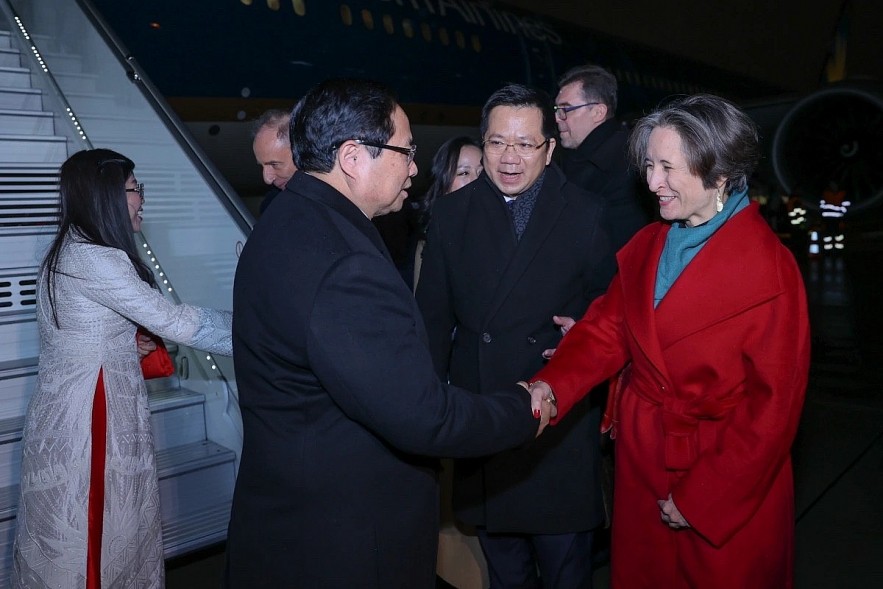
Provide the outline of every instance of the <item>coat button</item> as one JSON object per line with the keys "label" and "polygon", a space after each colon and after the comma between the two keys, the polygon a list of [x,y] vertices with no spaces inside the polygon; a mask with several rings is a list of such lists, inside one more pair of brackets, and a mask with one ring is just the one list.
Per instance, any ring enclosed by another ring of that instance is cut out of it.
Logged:
{"label": "coat button", "polygon": [[528,336],[527,339],[527,343],[531,345],[533,345],[537,343],[537,342],[536,338],[532,336]]}
{"label": "coat button", "polygon": [[492,338],[490,334],[486,332],[482,334],[481,338],[484,343],[490,343],[492,342]]}

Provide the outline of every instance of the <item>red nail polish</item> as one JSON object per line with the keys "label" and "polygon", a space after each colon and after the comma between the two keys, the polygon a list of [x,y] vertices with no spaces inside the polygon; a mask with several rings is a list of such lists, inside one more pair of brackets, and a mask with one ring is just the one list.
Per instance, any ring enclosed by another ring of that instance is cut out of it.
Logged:
{"label": "red nail polish", "polygon": [[540,417],[540,410],[538,409],[534,409],[533,411],[533,415],[535,419],[539,419]]}

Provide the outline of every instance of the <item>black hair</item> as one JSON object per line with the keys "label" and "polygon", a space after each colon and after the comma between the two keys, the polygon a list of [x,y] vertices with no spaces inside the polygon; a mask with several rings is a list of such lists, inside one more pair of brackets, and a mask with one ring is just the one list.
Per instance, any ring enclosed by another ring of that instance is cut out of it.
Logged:
{"label": "black hair", "polygon": [[59,196],[60,207],[58,231],[41,264],[41,273],[47,273],[46,287],[48,299],[56,324],[58,324],[54,301],[53,286],[65,240],[70,234],[88,243],[118,249],[126,253],[140,278],[155,287],[155,278],[146,263],[139,258],[128,209],[125,185],[135,166],[131,159],[106,148],[78,151],[62,164],[60,171]]}
{"label": "black hair", "polygon": [[[294,162],[301,171],[327,173],[334,168],[337,147],[348,140],[359,139],[368,142],[386,144],[395,131],[392,116],[397,104],[395,96],[391,90],[376,82],[365,80],[343,79],[331,79],[323,82],[312,89],[296,104],[291,113],[290,134]],[[373,158],[379,157],[381,148],[365,147]]]}
{"label": "black hair", "polygon": [[480,132],[483,140],[488,129],[490,112],[497,106],[530,107],[538,108],[542,115],[542,134],[546,140],[554,138],[558,132],[550,97],[543,91],[519,84],[509,84],[493,93],[484,105],[482,109],[480,125]]}
{"label": "black hair", "polygon": [[463,147],[472,146],[480,149],[480,144],[473,138],[466,136],[459,136],[450,139],[443,143],[436,152],[431,162],[429,178],[430,186],[422,200],[420,226],[424,228],[428,225],[428,221],[433,203],[440,197],[450,192],[450,188],[455,179],[460,153]]}

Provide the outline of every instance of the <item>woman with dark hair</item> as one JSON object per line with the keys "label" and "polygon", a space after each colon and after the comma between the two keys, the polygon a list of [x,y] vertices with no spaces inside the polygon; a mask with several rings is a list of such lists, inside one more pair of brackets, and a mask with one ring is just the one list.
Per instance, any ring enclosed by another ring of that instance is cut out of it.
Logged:
{"label": "woman with dark hair", "polygon": [[676,100],[639,121],[631,136],[632,161],[644,170],[650,190],[656,194],[662,220],[643,229],[618,253],[619,273],[607,291],[567,333],[547,365],[534,376],[531,387],[557,406],[559,420],[594,386],[625,368],[608,404],[608,418],[616,436],[611,585],[625,588],[646,587],[784,588],[793,586],[794,502],[790,453],[804,398],[809,363],[809,332],[804,287],[797,265],[748,199],[747,181],[759,157],[755,124],[731,103],[713,96],[701,95]]}
{"label": "woman with dark hair", "polygon": [[139,258],[133,233],[140,230],[145,188],[135,180],[133,161],[111,150],[97,149],[75,153],[60,168],[60,228],[43,261],[37,285],[37,315],[41,344],[37,383],[27,411],[22,440],[21,490],[14,553],[13,587],[163,587],[164,569],[157,474],[146,389],[136,346],[136,329],[140,326],[161,337],[218,354],[232,354],[231,313],[169,302],[156,287],[150,268]]}
{"label": "woman with dark hair", "polygon": [[432,160],[429,174],[430,186],[423,198],[414,204],[419,211],[416,231],[413,236],[405,271],[407,281],[412,288],[416,288],[422,257],[422,251],[433,204],[438,198],[455,191],[477,179],[483,171],[482,160],[482,153],[479,143],[473,138],[466,136],[459,136],[450,139],[443,143],[436,152]]}

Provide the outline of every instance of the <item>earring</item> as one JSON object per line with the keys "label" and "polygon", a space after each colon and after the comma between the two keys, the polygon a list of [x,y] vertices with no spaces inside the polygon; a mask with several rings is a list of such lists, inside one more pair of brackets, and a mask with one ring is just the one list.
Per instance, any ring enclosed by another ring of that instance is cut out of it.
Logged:
{"label": "earring", "polygon": [[717,212],[721,212],[723,208],[724,204],[722,198],[722,190],[719,189],[716,199],[716,210]]}

